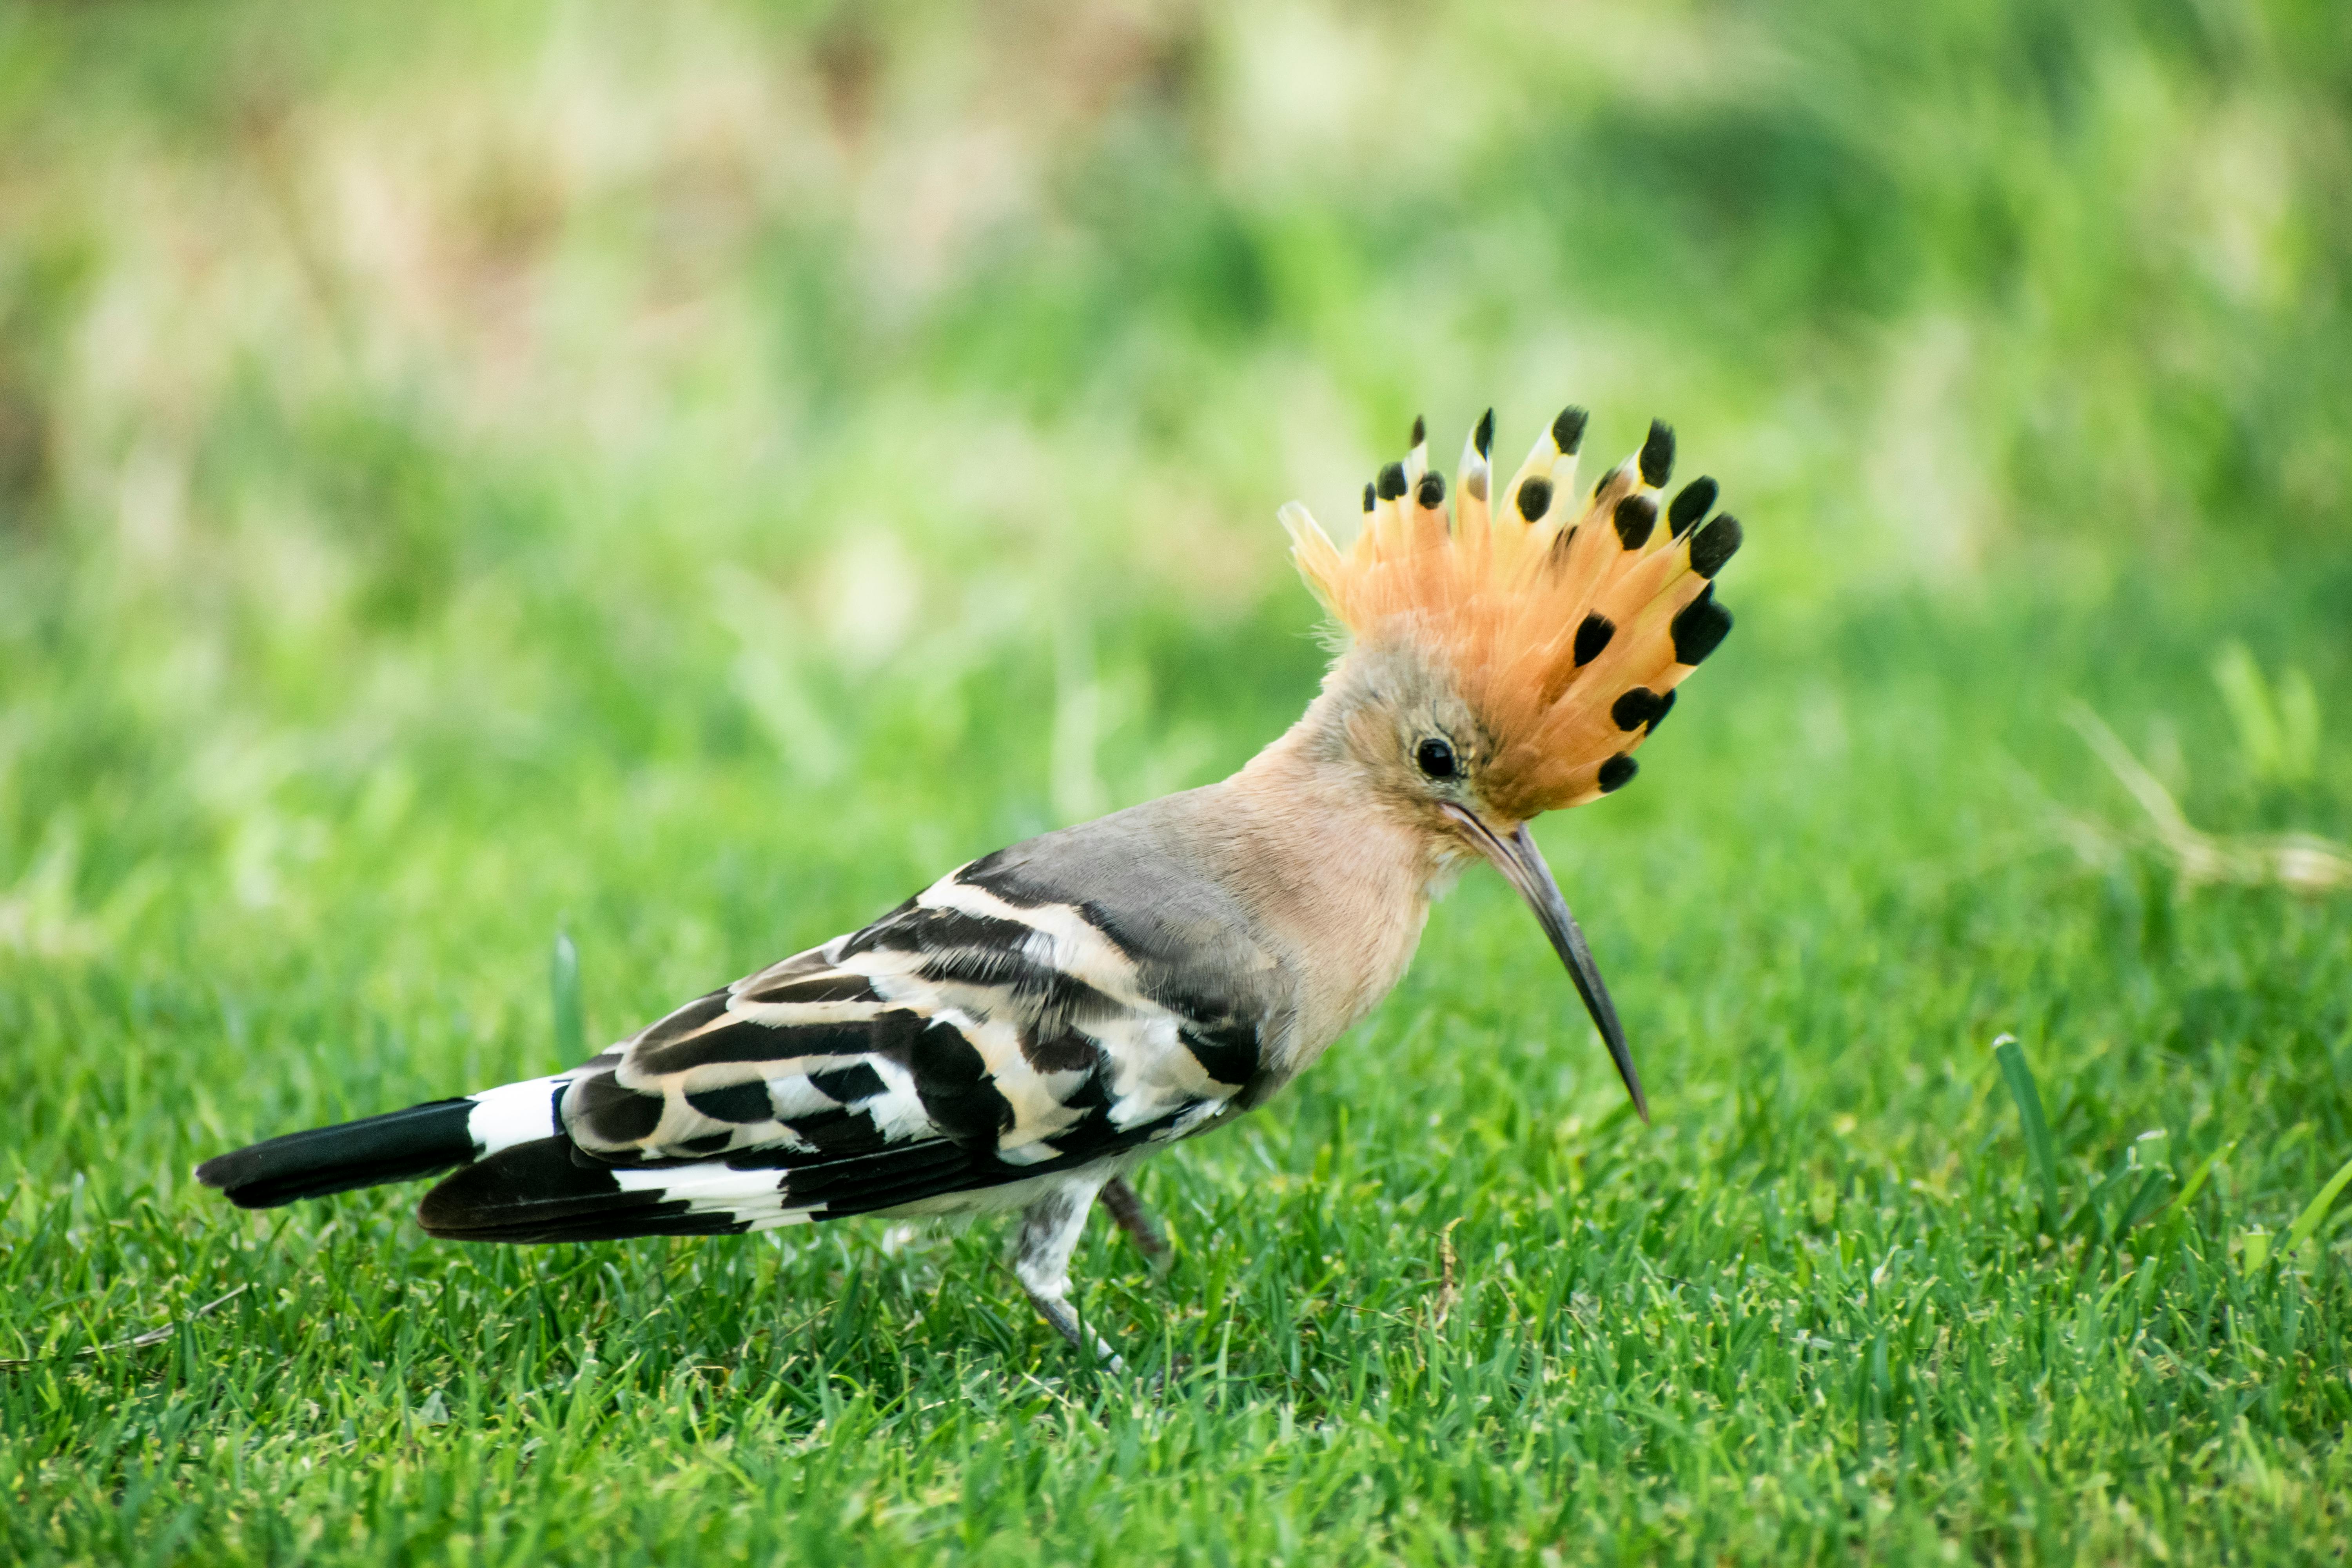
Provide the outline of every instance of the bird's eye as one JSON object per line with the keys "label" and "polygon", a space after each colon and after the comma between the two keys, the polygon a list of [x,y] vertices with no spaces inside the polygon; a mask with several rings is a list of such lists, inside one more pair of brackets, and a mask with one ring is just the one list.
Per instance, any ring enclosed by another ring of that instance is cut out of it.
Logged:
{"label": "bird's eye", "polygon": [[1416,763],[1424,774],[1433,779],[1446,780],[1459,776],[1459,767],[1454,749],[1444,740],[1433,738],[1421,742],[1415,752]]}

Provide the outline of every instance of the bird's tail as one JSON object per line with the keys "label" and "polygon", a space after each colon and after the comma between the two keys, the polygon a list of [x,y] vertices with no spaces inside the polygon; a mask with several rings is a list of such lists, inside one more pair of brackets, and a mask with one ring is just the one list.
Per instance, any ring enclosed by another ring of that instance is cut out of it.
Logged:
{"label": "bird's tail", "polygon": [[514,1083],[464,1098],[430,1102],[386,1114],[274,1138],[215,1158],[197,1166],[194,1175],[243,1208],[260,1208],[381,1184],[411,1180],[479,1161],[520,1143],[558,1135],[559,1100],[569,1078],[551,1078]]}

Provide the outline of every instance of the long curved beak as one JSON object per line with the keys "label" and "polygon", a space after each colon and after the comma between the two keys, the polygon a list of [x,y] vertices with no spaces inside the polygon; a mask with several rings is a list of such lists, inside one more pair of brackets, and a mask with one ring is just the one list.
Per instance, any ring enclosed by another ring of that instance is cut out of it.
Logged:
{"label": "long curved beak", "polygon": [[1445,802],[1440,808],[1457,824],[1528,902],[1570,976],[1643,1122],[1650,1121],[1645,1096],[1614,1007],[1582,933],[1524,823],[1504,838],[1468,809]]}

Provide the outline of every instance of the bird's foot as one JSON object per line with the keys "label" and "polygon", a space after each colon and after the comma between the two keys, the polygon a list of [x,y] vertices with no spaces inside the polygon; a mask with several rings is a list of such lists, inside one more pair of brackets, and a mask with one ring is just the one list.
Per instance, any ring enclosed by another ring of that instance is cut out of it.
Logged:
{"label": "bird's foot", "polygon": [[1127,1364],[1105,1339],[1085,1327],[1066,1294],[1049,1294],[1032,1289],[1027,1294],[1041,1316],[1078,1351],[1092,1357],[1097,1366],[1113,1373],[1125,1373]]}

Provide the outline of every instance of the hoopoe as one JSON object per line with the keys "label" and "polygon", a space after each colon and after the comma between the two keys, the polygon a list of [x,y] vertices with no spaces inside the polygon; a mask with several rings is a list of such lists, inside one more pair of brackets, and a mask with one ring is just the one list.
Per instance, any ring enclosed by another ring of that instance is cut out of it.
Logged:
{"label": "hoopoe", "polygon": [[1117,1363],[1071,1307],[1067,1264],[1096,1200],[1157,1260],[1166,1244],[1124,1177],[1147,1155],[1262,1104],[1386,995],[1409,964],[1434,896],[1474,858],[1490,861],[1528,902],[1572,980],[1639,1113],[1647,1102],[1609,992],[1527,825],[1541,812],[1598,799],[1634,776],[1633,752],[1672,709],[1679,684],[1730,629],[1711,584],[1743,537],[1703,477],[1664,503],[1675,438],[1663,423],[1577,507],[1570,499],[1587,414],[1569,407],[1498,492],[1493,484],[1491,410],[1465,445],[1451,504],[1416,420],[1410,454],[1364,487],[1361,532],[1343,552],[1297,502],[1281,510],[1296,563],[1343,642],[1304,717],[1231,778],[1032,838],[964,865],[873,922],[692,1001],[571,1071],[262,1142],[205,1162],[195,1175],[248,1209],[456,1170],[424,1196],[417,1218],[436,1237],[517,1243],[740,1232],[858,1215],[914,1216],[1019,1210],[1016,1273],[1042,1316],[1074,1344]]}

